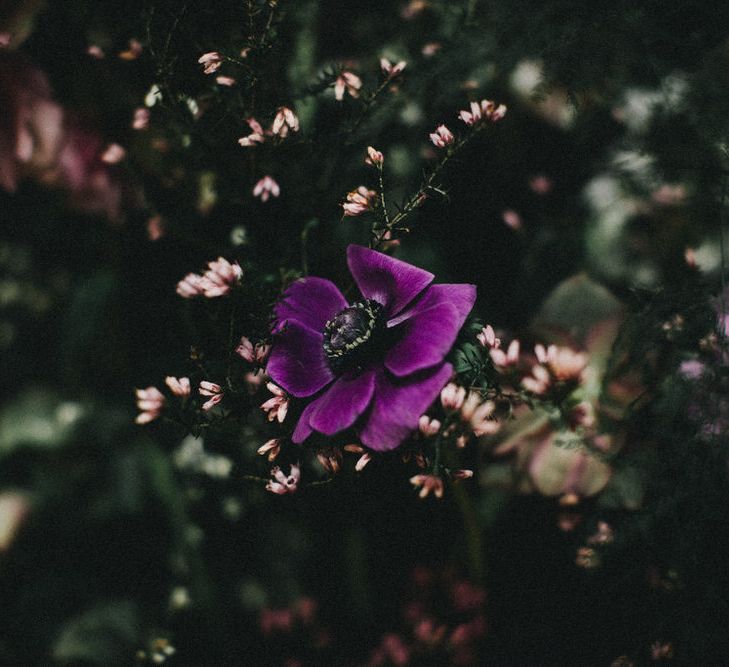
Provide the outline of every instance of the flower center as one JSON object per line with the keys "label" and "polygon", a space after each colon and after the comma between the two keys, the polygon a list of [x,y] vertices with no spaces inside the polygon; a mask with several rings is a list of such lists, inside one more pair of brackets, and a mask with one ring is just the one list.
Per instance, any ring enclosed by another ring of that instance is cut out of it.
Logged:
{"label": "flower center", "polygon": [[324,330],[324,340],[323,347],[332,370],[339,371],[362,365],[375,349],[379,331],[384,328],[384,320],[381,316],[383,311],[383,306],[374,300],[368,299],[354,304],[342,310],[326,323]]}

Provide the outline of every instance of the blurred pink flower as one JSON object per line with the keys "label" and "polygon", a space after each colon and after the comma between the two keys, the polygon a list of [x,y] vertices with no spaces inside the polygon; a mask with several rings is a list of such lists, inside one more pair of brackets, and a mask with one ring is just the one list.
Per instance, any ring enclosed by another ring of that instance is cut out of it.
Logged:
{"label": "blurred pink flower", "polygon": [[255,118],[251,117],[246,120],[251,130],[251,133],[245,137],[239,138],[238,142],[241,146],[246,147],[254,146],[256,144],[264,143],[265,139],[265,131]]}
{"label": "blurred pink flower", "polygon": [[384,159],[383,153],[377,150],[373,146],[368,146],[367,150],[368,156],[365,160],[365,163],[369,165],[379,167],[383,165]]}
{"label": "blurred pink flower", "polygon": [[261,364],[264,362],[267,357],[270,350],[270,345],[258,343],[254,346],[252,342],[247,337],[243,336],[235,350],[236,353],[242,358],[250,363]]}
{"label": "blurred pink flower", "polygon": [[191,391],[191,386],[190,379],[187,377],[176,378],[172,376],[165,377],[165,383],[174,395],[181,397],[186,397],[190,395]]}
{"label": "blurred pink flower", "polygon": [[353,98],[357,98],[362,85],[361,79],[353,73],[348,71],[343,71],[337,78],[334,85],[335,97],[336,101],[342,101],[345,93],[345,91]]}
{"label": "blurred pink flower", "polygon": [[208,411],[211,409],[221,401],[223,397],[223,391],[221,385],[207,381],[201,381],[199,387],[199,394],[209,398],[202,406],[203,411]]}
{"label": "blurred pink flower", "polygon": [[520,216],[517,212],[512,209],[507,209],[502,212],[502,218],[505,224],[513,230],[518,231],[522,228],[522,221]]}
{"label": "blurred pink flower", "polygon": [[98,60],[105,58],[105,54],[103,50],[97,45],[91,45],[87,47],[86,53],[90,56]]}
{"label": "blurred pink flower", "polygon": [[420,487],[419,498],[426,498],[431,492],[436,498],[441,499],[444,493],[444,487],[442,479],[435,475],[418,474],[410,478],[410,483],[416,487]]}
{"label": "blurred pink flower", "polygon": [[132,128],[136,130],[144,130],[148,128],[150,117],[150,110],[144,107],[140,107],[134,110],[134,115],[132,124]]}
{"label": "blurred pink flower", "polygon": [[520,354],[520,341],[514,338],[511,342],[506,352],[499,348],[492,348],[489,353],[494,365],[500,368],[504,368],[516,366],[519,360]]}
{"label": "blurred pink flower", "polygon": [[346,201],[342,205],[344,216],[357,216],[369,210],[373,210],[373,203],[377,195],[375,191],[369,189],[364,186],[360,186],[355,190],[349,192],[346,197]]}
{"label": "blurred pink flower", "polygon": [[212,74],[219,70],[223,62],[221,54],[213,51],[214,52],[208,52],[204,54],[199,58],[198,63],[203,65],[203,70],[206,75]]}
{"label": "blurred pink flower", "polygon": [[106,164],[116,164],[123,160],[126,154],[126,150],[120,145],[116,143],[113,143],[108,145],[99,158]]}
{"label": "blurred pink flower", "polygon": [[142,44],[136,39],[132,38],[128,44],[128,48],[118,54],[119,58],[126,61],[132,61],[137,59],[142,54],[143,50]]}
{"label": "blurred pink flower", "polygon": [[253,189],[252,193],[254,197],[259,197],[263,203],[267,202],[272,195],[276,199],[280,194],[280,188],[277,182],[271,176],[265,176],[257,182]]}
{"label": "blurred pink flower", "polygon": [[441,404],[446,411],[460,410],[464,402],[466,394],[466,389],[451,382],[442,389],[440,394]]}
{"label": "blurred pink flower", "polygon": [[165,397],[155,386],[150,386],[145,389],[135,389],[137,407],[140,411],[135,420],[137,424],[146,424],[158,418],[160,415],[165,404]]}
{"label": "blurred pink flower", "polygon": [[541,174],[533,176],[529,180],[529,187],[535,194],[542,195],[546,195],[552,190],[553,184],[551,179],[545,175]]}
{"label": "blurred pink flower", "polygon": [[229,87],[235,85],[237,79],[227,76],[217,76],[215,80],[218,85]]}
{"label": "blurred pink flower", "polygon": [[431,419],[426,415],[421,415],[418,426],[420,433],[426,437],[430,437],[438,433],[441,427],[441,422],[436,419]]}
{"label": "blurred pink flower", "polygon": [[454,142],[454,136],[450,130],[444,125],[439,125],[434,132],[429,135],[431,142],[438,148],[444,148]]}
{"label": "blurred pink flower", "polygon": [[486,325],[476,337],[483,347],[491,349],[498,349],[501,343],[500,339],[495,336],[495,331],[491,325]]}
{"label": "blurred pink flower", "polygon": [[273,135],[278,135],[283,139],[287,137],[290,131],[294,133],[299,131],[299,120],[295,113],[288,107],[280,107],[278,110],[273,122],[271,131]]}
{"label": "blurred pink flower", "polygon": [[380,58],[380,65],[382,72],[386,75],[388,79],[393,78],[397,76],[402,73],[407,64],[406,61],[400,61],[396,64],[391,63],[387,58]]}

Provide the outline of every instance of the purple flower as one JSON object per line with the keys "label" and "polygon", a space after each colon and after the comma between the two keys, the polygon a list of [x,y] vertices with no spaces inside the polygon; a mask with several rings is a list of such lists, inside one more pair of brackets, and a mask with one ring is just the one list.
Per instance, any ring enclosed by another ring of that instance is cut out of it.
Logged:
{"label": "purple flower", "polygon": [[333,282],[317,277],[303,278],[292,284],[275,308],[274,341],[267,370],[273,380],[295,398],[314,397],[303,411],[292,437],[294,442],[301,443],[314,431],[329,436],[356,425],[362,443],[371,449],[381,451],[396,448],[418,425],[418,420],[450,378],[453,367],[444,360],[475,301],[476,287],[465,284],[430,285],[434,277],[431,273],[367,248],[351,245],[347,249],[348,265],[363,299],[349,304]]}

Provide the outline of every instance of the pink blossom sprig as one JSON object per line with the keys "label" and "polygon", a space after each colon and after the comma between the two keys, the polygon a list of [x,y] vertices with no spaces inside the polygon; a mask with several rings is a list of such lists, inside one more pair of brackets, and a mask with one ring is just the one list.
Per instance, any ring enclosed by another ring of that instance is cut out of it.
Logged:
{"label": "pink blossom sprig", "polygon": [[271,176],[266,175],[256,183],[252,191],[253,197],[259,197],[263,203],[267,202],[270,197],[278,198],[280,194],[280,186]]}
{"label": "pink blossom sprig", "polygon": [[362,86],[362,81],[358,75],[346,70],[341,72],[334,82],[334,87],[335,99],[341,102],[344,98],[345,92],[351,97],[355,99],[359,97]]}
{"label": "pink blossom sprig", "polygon": [[243,270],[237,262],[232,263],[222,257],[208,263],[208,268],[203,275],[189,273],[177,284],[176,291],[178,295],[184,298],[193,298],[199,296],[203,296],[207,298],[215,298],[227,295],[233,288],[240,284],[243,274]]}
{"label": "pink blossom sprig", "polygon": [[290,474],[286,475],[282,472],[281,468],[277,466],[271,469],[271,475],[273,479],[268,481],[266,488],[269,492],[279,495],[295,493],[298,489],[301,475],[300,464],[292,464],[290,468]]}
{"label": "pink blossom sprig", "polygon": [[374,202],[377,196],[376,192],[360,185],[358,188],[348,193],[346,197],[346,201],[342,203],[343,215],[351,217],[361,215],[361,214],[374,209]]}
{"label": "pink blossom sprig", "polygon": [[219,52],[213,51],[203,54],[198,60],[199,64],[203,65],[204,74],[209,75],[218,71],[222,67],[223,59]]}
{"label": "pink blossom sprig", "polygon": [[407,62],[403,60],[395,64],[384,57],[380,59],[380,66],[383,73],[387,78],[389,80],[395,78],[401,74],[407,65]]}
{"label": "pink blossom sprig", "polygon": [[209,411],[222,400],[224,394],[221,385],[204,380],[200,382],[199,389],[199,395],[209,398],[202,406],[202,411]]}
{"label": "pink blossom sprig", "polygon": [[283,422],[288,411],[289,398],[285,391],[270,381],[266,386],[274,396],[266,401],[261,405],[261,409],[267,413],[268,417],[268,421],[278,420],[279,424]]}
{"label": "pink blossom sprig", "polygon": [[159,418],[166,403],[165,397],[155,386],[150,386],[144,389],[136,389],[135,393],[137,407],[140,411],[135,420],[136,423],[141,425],[149,423]]}
{"label": "pink blossom sprig", "polygon": [[503,104],[498,105],[494,102],[489,100],[482,100],[480,103],[476,102],[470,102],[470,111],[462,110],[458,113],[458,118],[463,121],[466,125],[471,126],[480,125],[489,122],[497,122],[504,118],[508,108]]}

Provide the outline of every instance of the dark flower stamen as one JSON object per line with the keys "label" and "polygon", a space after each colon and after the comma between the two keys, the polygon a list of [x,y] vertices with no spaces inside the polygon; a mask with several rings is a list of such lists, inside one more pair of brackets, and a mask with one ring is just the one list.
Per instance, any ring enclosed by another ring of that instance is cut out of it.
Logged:
{"label": "dark flower stamen", "polygon": [[339,312],[326,323],[323,334],[324,338],[323,348],[332,370],[340,371],[346,368],[362,364],[369,355],[373,352],[376,342],[378,330],[384,328],[382,316],[383,306],[372,299],[357,302]]}

